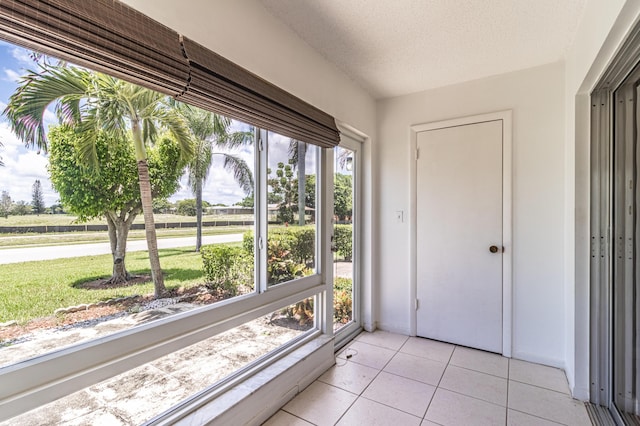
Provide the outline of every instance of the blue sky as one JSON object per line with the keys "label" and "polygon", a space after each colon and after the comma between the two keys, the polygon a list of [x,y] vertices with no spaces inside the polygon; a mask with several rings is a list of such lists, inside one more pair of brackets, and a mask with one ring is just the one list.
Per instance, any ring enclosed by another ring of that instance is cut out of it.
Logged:
{"label": "blue sky", "polygon": [[[31,203],[31,187],[37,178],[41,181],[46,206],[51,205],[58,199],[58,195],[53,191],[46,172],[47,159],[45,155],[37,153],[37,150],[25,148],[23,143],[14,136],[3,116],[0,120],[0,141],[3,145],[0,149],[0,156],[6,167],[0,167],[0,191],[7,191],[14,201],[23,200]],[[4,42],[0,42],[0,109],[4,110],[10,96],[16,88],[18,80],[27,68],[34,68],[35,63],[29,56],[28,51]],[[55,120],[55,116],[50,110],[46,116],[47,121]]]}
{"label": "blue sky", "polygon": [[[36,179],[40,180],[47,207],[58,201],[58,194],[54,191],[48,178],[47,167],[47,155],[31,148],[25,148],[24,144],[13,135],[5,118],[0,116],[0,140],[4,146],[0,148],[0,156],[6,166],[0,168],[0,191],[7,191],[14,201],[22,200],[31,203],[32,186]],[[29,55],[29,51],[4,42],[0,41],[0,110],[4,110],[10,96],[15,90],[20,77],[28,69],[37,69],[36,65]],[[215,158],[203,191],[203,199],[212,203],[221,203],[230,205],[241,200],[245,196],[231,176],[222,166],[222,157]],[[286,162],[289,139],[277,135],[273,138],[279,143],[271,144],[269,151],[269,166],[275,169],[278,161]],[[186,177],[182,177],[180,190],[169,199],[173,201],[193,197],[187,185]],[[248,147],[234,154],[241,156],[253,169],[253,147]],[[49,125],[58,123],[51,108],[45,116],[45,120]],[[307,173],[311,173],[315,168],[315,159],[309,154],[307,160]],[[238,130],[246,126],[235,122],[232,129]]]}

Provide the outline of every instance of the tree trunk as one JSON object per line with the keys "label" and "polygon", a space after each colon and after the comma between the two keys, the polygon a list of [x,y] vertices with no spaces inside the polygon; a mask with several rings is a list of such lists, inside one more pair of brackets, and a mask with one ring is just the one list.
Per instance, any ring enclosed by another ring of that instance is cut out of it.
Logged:
{"label": "tree trunk", "polygon": [[195,251],[199,253],[202,243],[202,180],[197,178],[195,183],[196,189],[195,193],[196,199],[196,212],[197,228],[196,243],[196,247]]}
{"label": "tree trunk", "polygon": [[306,156],[307,146],[305,143],[299,141],[297,142],[298,156],[298,162],[297,166],[298,172],[298,207],[299,225],[301,226],[305,225],[306,221],[305,212],[306,214],[305,203],[305,197],[306,175]]}
{"label": "tree trunk", "polygon": [[153,213],[151,189],[147,160],[137,160],[139,182],[144,220],[146,237],[151,270],[152,279],[154,284],[154,293],[156,298],[161,297],[166,291],[164,281],[160,264],[154,218]]}
{"label": "tree trunk", "polygon": [[118,216],[111,212],[107,212],[106,217],[113,261],[113,269],[111,278],[106,282],[110,284],[119,284],[124,283],[131,279],[132,275],[127,271],[125,263],[126,249],[127,239],[130,226],[136,215],[132,213],[127,220],[123,220]]}

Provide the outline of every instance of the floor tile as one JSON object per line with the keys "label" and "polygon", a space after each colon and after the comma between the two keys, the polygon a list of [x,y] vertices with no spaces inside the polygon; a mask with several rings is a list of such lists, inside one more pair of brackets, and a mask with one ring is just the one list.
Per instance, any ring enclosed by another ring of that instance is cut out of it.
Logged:
{"label": "floor tile", "polygon": [[313,424],[299,418],[295,416],[284,411],[280,410],[262,425],[264,426],[312,426]]}
{"label": "floor tile", "polygon": [[410,337],[399,351],[408,354],[427,358],[441,362],[448,363],[454,350],[455,345],[418,337]]}
{"label": "floor tile", "polygon": [[421,422],[421,418],[417,417],[376,402],[363,398],[359,398],[337,424],[348,426],[364,425],[371,426],[397,426],[401,425],[405,426],[409,426],[413,425],[418,426]]}
{"label": "floor tile", "polygon": [[446,364],[428,359],[398,352],[383,370],[387,372],[420,381],[434,386],[438,385],[446,366]]}
{"label": "floor tile", "polygon": [[373,380],[380,371],[380,370],[362,365],[342,359],[338,359],[336,365],[323,374],[318,380],[325,383],[332,385],[355,394],[361,394],[364,390]]}
{"label": "floor tile", "polygon": [[507,418],[507,426],[557,426],[561,424],[550,421],[514,410],[508,409]]}
{"label": "floor tile", "polygon": [[504,378],[508,378],[508,373],[509,359],[500,355],[478,350],[457,346],[451,358],[450,364],[469,369],[493,375]]}
{"label": "floor tile", "polygon": [[317,381],[313,383],[291,401],[283,407],[283,410],[298,417],[317,425],[334,425],[356,399],[356,395],[321,382]]}
{"label": "floor tile", "polygon": [[363,397],[383,404],[422,418],[424,415],[435,391],[435,387],[427,384],[392,374],[387,373],[383,371],[375,379],[362,395]]}
{"label": "floor tile", "polygon": [[397,351],[408,340],[408,336],[378,330],[372,333],[367,332],[363,332],[355,339],[358,341],[378,346]]}
{"label": "floor tile", "polygon": [[491,426],[504,426],[506,419],[506,408],[470,397],[439,388],[436,392],[428,409],[424,419],[432,421],[445,426],[472,426],[476,425]]}
{"label": "floor tile", "polygon": [[349,355],[351,355],[350,361],[363,365],[378,369],[381,369],[389,362],[396,352],[392,350],[357,341],[348,345],[342,352],[338,354],[338,358],[345,359]]}
{"label": "floor tile", "polygon": [[444,374],[440,383],[440,387],[452,391],[506,407],[507,401],[507,379],[502,378],[479,372],[449,365],[446,369]]}
{"label": "floor tile", "polygon": [[556,391],[570,394],[567,380],[565,374],[562,370],[555,368],[518,360],[511,360],[509,368],[509,379],[537,386]]}
{"label": "floor tile", "polygon": [[508,407],[513,409],[519,411],[549,420],[569,425],[591,425],[583,402],[572,399],[569,395],[562,393],[514,381],[510,381],[508,395]]}

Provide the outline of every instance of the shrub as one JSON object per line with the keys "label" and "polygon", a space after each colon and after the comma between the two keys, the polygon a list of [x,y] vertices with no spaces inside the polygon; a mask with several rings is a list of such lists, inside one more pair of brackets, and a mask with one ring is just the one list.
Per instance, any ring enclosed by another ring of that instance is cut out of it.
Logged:
{"label": "shrub", "polygon": [[[304,226],[302,227],[292,226],[283,228],[274,228],[269,230],[269,240],[278,240],[280,245],[284,245],[290,252],[289,257],[298,263],[303,264],[307,267],[312,268],[315,263],[315,226]],[[247,254],[252,257],[254,252],[254,238],[253,231],[249,230],[244,233],[242,245]],[[272,254],[267,254],[270,259]]]}
{"label": "shrub", "polygon": [[314,316],[313,307],[313,297],[311,297],[303,300],[282,310],[282,314],[283,314],[290,318],[297,320],[300,326],[308,325],[313,323]]}
{"label": "shrub", "polygon": [[238,294],[239,286],[244,284],[250,286],[253,284],[253,257],[249,258],[241,247],[232,246],[223,244],[205,246],[201,248],[201,253],[203,261],[203,267],[207,282],[207,287],[224,295],[230,297],[234,296]]}
{"label": "shrub", "polygon": [[254,257],[254,239],[253,230],[247,230],[243,235],[243,239],[242,246],[246,254],[252,258]]}
{"label": "shrub", "polygon": [[268,284],[272,285],[288,281],[308,275],[309,270],[305,265],[295,261],[291,253],[290,243],[285,234],[273,236],[268,242],[267,263]]}
{"label": "shrub", "polygon": [[293,257],[296,262],[304,264],[309,267],[313,267],[315,258],[315,226],[305,226],[303,227],[295,227],[285,228],[288,235],[291,235],[290,245]]}
{"label": "shrub", "polygon": [[340,255],[347,261],[351,261],[352,257],[353,248],[352,229],[352,225],[336,225],[334,228],[334,243],[337,249],[339,255]]}
{"label": "shrub", "polygon": [[333,302],[334,312],[333,316],[335,324],[345,324],[352,320],[352,279],[337,277],[334,283],[334,298]]}

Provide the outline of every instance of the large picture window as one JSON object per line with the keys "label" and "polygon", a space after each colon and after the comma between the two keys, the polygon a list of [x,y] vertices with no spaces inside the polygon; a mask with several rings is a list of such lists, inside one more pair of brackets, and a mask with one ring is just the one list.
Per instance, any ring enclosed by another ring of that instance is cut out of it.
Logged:
{"label": "large picture window", "polygon": [[[15,103],[8,102],[6,117],[17,137],[28,146],[45,152],[52,180],[58,192],[69,190],[67,197],[90,198],[94,206],[73,207],[81,219],[103,217],[113,251],[104,258],[112,267],[109,285],[97,300],[90,300],[84,274],[72,283],[81,295],[55,314],[59,320],[74,317],[44,343],[39,338],[3,337],[0,349],[0,422],[92,386],[113,382],[118,374],[138,374],[150,362],[161,363],[183,350],[220,350],[220,336],[269,317],[269,326],[287,329],[265,349],[231,368],[230,374],[270,356],[274,348],[293,345],[304,337],[332,328],[314,313],[331,311],[324,296],[327,285],[321,260],[329,238],[320,232],[331,207],[323,190],[330,175],[323,173],[326,148],[337,144],[339,137],[333,118],[120,3],[98,0],[88,6],[81,0],[5,1],[0,6],[0,37],[35,52],[37,71],[26,77],[30,83],[16,93]],[[199,253],[180,248],[157,249],[158,238],[177,232],[171,223],[154,220],[170,210],[194,208],[198,232],[194,242]],[[215,191],[235,198],[233,204],[207,205],[203,203],[207,179],[215,180]],[[125,256],[128,237],[136,233],[147,241],[149,256]],[[158,202],[181,190],[193,192],[194,204],[169,207]],[[0,288],[14,286],[17,266],[8,266],[0,272]],[[105,319],[84,321],[78,312],[99,306],[105,308]],[[60,262],[50,259],[47,264],[35,262],[26,266],[47,271],[50,280]],[[75,271],[100,264],[94,259],[87,263],[79,256],[64,267]],[[198,392],[226,383],[223,377],[206,377]],[[122,182],[100,182],[98,177],[133,177],[131,189]],[[128,191],[138,193],[139,201],[117,199]],[[244,357],[243,350],[229,350],[229,356]],[[45,102],[34,103],[34,95],[49,96]],[[143,276],[135,286],[127,285],[133,276]],[[67,174],[78,163],[76,177]],[[60,284],[65,287],[67,278],[60,273]],[[45,315],[34,310],[26,316]],[[97,207],[98,195],[106,200]],[[124,311],[110,309],[126,305]],[[206,242],[214,235],[217,243]]]}

